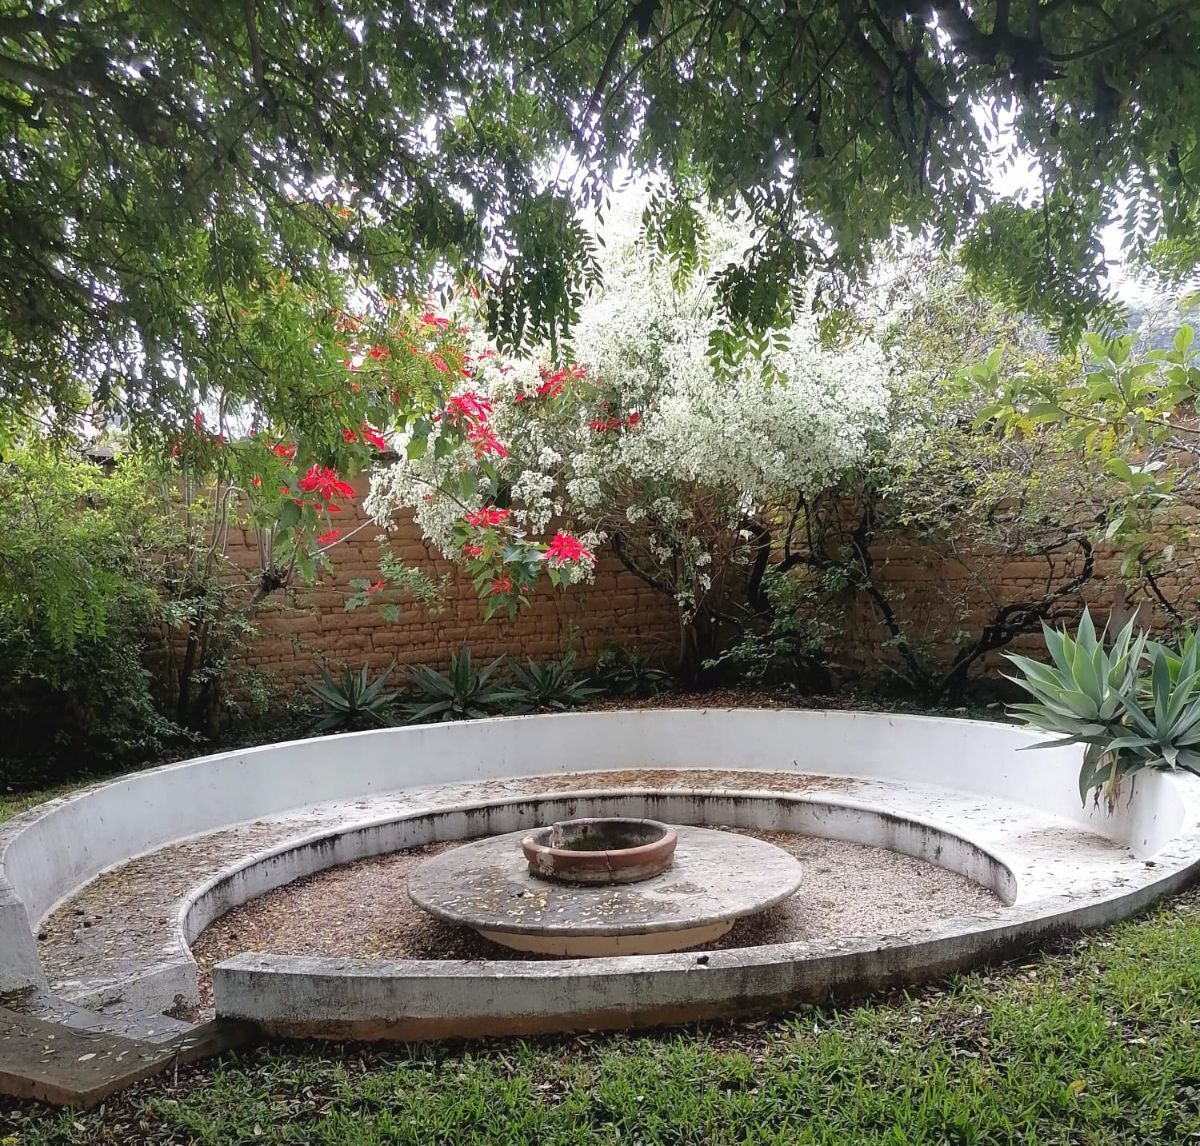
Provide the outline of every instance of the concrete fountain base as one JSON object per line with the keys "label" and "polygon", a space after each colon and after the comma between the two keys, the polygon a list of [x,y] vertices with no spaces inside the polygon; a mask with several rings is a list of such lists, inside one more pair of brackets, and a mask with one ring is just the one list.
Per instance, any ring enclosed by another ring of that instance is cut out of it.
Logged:
{"label": "concrete fountain base", "polygon": [[762,912],[792,896],[801,884],[800,862],[783,849],[753,837],[698,827],[678,827],[673,867],[651,878],[619,885],[576,885],[551,882],[530,873],[521,846],[526,832],[498,835],[445,852],[422,863],[409,878],[408,891],[413,901],[438,919],[471,927],[489,940],[519,951],[561,956],[651,955],[682,950],[712,941],[729,931],[736,919]]}

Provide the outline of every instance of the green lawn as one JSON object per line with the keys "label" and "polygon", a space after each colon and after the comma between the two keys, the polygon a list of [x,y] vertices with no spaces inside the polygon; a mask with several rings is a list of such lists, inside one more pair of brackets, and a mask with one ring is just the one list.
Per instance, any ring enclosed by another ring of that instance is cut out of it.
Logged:
{"label": "green lawn", "polygon": [[38,804],[68,793],[78,788],[95,782],[92,778],[52,788],[13,793],[0,791],[0,824]]}
{"label": "green lawn", "polygon": [[1200,1141],[1200,895],[1193,891],[1145,917],[1017,964],[961,977],[930,989],[840,1008],[812,1009],[768,1021],[681,1029],[637,1037],[599,1035],[446,1047],[327,1047],[306,1044],[262,1047],[144,1085],[96,1112],[78,1115],[22,1107],[0,1113],[5,1146],[48,1143],[294,1143],[357,1146],[380,1143],[519,1144],[749,1143],[804,1144],[911,1143],[1132,1144]]}

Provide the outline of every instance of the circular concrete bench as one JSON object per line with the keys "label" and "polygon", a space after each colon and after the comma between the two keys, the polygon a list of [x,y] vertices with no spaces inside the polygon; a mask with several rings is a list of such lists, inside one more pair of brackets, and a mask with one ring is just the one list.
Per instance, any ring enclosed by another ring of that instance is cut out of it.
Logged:
{"label": "circular concrete bench", "polygon": [[[1139,777],[1113,809],[1078,801],[1076,749],[1021,751],[1037,738],[1008,725],[882,714],[736,709],[662,709],[514,718],[353,734],[221,754],[133,775],[34,809],[0,829],[0,989],[47,984],[35,936],[49,914],[104,871],[175,859],[182,884],[170,903],[130,897],[111,926],[151,932],[154,939],[119,966],[82,952],[79,975],[51,968],[54,991],[90,1006],[112,999],[150,1011],[194,998],[196,968],[185,946],[205,922],[252,895],[324,866],[425,841],[482,834],[464,808],[512,831],[538,821],[545,809],[513,813],[512,807],[549,796],[571,774],[573,788],[587,790],[587,774],[653,768],[699,776],[705,771],[746,775],[738,793],[707,790],[707,800],[746,800],[760,775],[755,807],[802,809],[808,828],[823,814],[828,834],[891,846],[955,867],[962,855],[984,856],[968,874],[1001,890],[1005,914],[830,953],[791,944],[715,953],[702,964],[685,955],[553,963],[423,964],[238,956],[214,973],[218,1010],[286,1033],[429,1034],[600,1025],[636,1005],[646,1021],[700,1015],[793,1001],[856,981],[867,986],[933,973],[1054,928],[1095,925],[1127,914],[1183,882],[1200,858],[1199,781],[1157,772]],[[648,807],[686,823],[685,810],[651,789],[619,786],[630,815]],[[535,1024],[517,986],[544,979]],[[611,805],[612,783],[590,796],[589,813]],[[697,990],[695,967],[705,967],[704,990]],[[734,822],[726,805],[716,822]]]}

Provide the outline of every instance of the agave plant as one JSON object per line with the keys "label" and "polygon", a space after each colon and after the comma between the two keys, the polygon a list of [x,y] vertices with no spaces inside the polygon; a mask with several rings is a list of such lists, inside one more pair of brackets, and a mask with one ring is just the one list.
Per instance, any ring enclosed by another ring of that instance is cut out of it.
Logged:
{"label": "agave plant", "polygon": [[603,690],[617,696],[630,697],[653,696],[670,688],[673,681],[669,672],[655,665],[649,658],[639,652],[628,650],[620,646],[613,646],[603,651],[596,664],[598,682]]}
{"label": "agave plant", "polygon": [[1189,639],[1180,653],[1157,644],[1149,653],[1150,673],[1135,699],[1123,698],[1129,730],[1109,747],[1134,756],[1142,767],[1182,768],[1200,775],[1200,670],[1197,663],[1200,658],[1200,647]]}
{"label": "agave plant", "polygon": [[348,730],[376,725],[387,725],[393,723],[388,710],[397,697],[396,691],[384,692],[384,688],[395,662],[374,680],[370,680],[368,666],[364,665],[357,674],[347,666],[343,668],[340,679],[333,677],[325,668],[321,669],[321,683],[307,686],[322,702],[322,711],[314,725],[314,731],[324,732],[336,729]]}
{"label": "agave plant", "polygon": [[493,715],[520,698],[519,694],[492,681],[504,658],[500,656],[483,668],[476,668],[469,648],[465,646],[458,654],[452,654],[448,672],[444,674],[426,665],[413,666],[407,671],[415,699],[405,703],[402,708],[410,722],[469,719]]}
{"label": "agave plant", "polygon": [[1083,800],[1091,789],[1104,787],[1111,804],[1122,778],[1149,767],[1183,768],[1200,773],[1200,645],[1190,634],[1177,650],[1148,640],[1146,633],[1135,636],[1132,619],[1107,649],[1104,632],[1098,637],[1090,615],[1085,609],[1075,637],[1042,626],[1051,661],[1049,665],[1010,653],[1007,657],[1024,675],[1010,678],[1034,698],[1034,702],[1010,706],[1027,726],[1062,736],[1034,747],[1080,744],[1087,746],[1078,782]]}
{"label": "agave plant", "polygon": [[563,711],[582,704],[602,691],[598,688],[591,686],[587,678],[576,679],[574,675],[575,652],[570,651],[560,660],[539,664],[530,659],[525,665],[514,663],[511,668],[514,690],[519,695],[514,710],[521,712],[544,711]]}
{"label": "agave plant", "polygon": [[1171,681],[1174,682],[1180,680],[1180,673],[1190,655],[1193,659],[1192,664],[1200,657],[1200,653],[1196,652],[1197,636],[1196,631],[1187,631],[1183,636],[1177,649],[1150,639],[1146,643],[1146,656],[1152,658],[1160,653],[1165,657]]}

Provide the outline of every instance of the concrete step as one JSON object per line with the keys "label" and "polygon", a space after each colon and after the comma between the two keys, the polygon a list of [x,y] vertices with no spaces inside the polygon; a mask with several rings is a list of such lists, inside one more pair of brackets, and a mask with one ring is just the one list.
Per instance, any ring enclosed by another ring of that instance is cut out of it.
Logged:
{"label": "concrete step", "polygon": [[81,1108],[93,1107],[111,1094],[155,1074],[218,1053],[249,1040],[254,1034],[253,1028],[243,1023],[213,1022],[190,1027],[188,1032],[157,1043],[131,1038],[110,1031],[76,1027],[39,1018],[23,1011],[0,1005],[0,1094]]}
{"label": "concrete step", "polygon": [[165,1015],[151,1014],[121,1005],[100,1009],[88,1009],[41,988],[31,988],[7,994],[0,1001],[11,1011],[46,1022],[62,1025],[73,1030],[113,1034],[125,1038],[151,1043],[159,1043],[185,1036],[194,1029],[194,1024]]}

